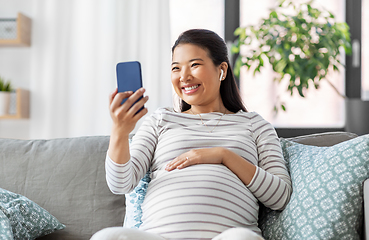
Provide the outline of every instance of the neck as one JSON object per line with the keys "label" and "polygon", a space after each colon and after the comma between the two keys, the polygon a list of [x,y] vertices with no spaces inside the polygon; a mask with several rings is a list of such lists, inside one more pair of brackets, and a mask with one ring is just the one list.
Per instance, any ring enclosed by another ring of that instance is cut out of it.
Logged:
{"label": "neck", "polygon": [[228,112],[228,110],[222,105],[217,108],[205,108],[198,106],[191,106],[191,107],[189,111],[193,114],[198,114],[214,112],[219,112],[224,114]]}

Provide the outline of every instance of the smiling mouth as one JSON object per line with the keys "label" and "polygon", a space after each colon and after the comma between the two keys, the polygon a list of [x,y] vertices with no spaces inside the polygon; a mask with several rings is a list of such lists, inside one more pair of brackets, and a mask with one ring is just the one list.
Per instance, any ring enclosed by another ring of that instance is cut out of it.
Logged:
{"label": "smiling mouth", "polygon": [[182,88],[186,91],[190,91],[195,89],[199,87],[201,85],[194,85],[190,87],[184,87]]}

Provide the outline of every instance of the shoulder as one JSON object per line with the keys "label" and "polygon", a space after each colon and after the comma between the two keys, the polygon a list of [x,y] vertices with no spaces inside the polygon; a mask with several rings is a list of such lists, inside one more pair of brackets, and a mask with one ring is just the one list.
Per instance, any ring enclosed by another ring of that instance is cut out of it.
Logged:
{"label": "shoulder", "polygon": [[172,113],[176,113],[174,109],[169,107],[161,107],[157,109],[156,109],[154,113],[159,114],[165,114]]}
{"label": "shoulder", "polygon": [[235,117],[239,116],[237,117],[242,117],[247,119],[251,121],[251,122],[263,120],[264,121],[266,121],[261,115],[256,112],[246,112],[241,110],[234,114]]}
{"label": "shoulder", "polygon": [[170,116],[178,113],[176,112],[175,112],[173,108],[165,107],[161,107],[154,111],[151,115],[153,117],[162,119],[168,116]]}
{"label": "shoulder", "polygon": [[180,118],[185,114],[178,112],[176,112],[173,108],[167,107],[162,107],[157,109],[147,117],[148,121],[155,122],[160,125],[162,124],[160,123],[166,122],[171,119],[176,118]]}
{"label": "shoulder", "polygon": [[162,108],[158,108],[154,113],[154,115],[159,115],[163,117],[164,118],[185,118],[189,116],[190,114],[179,112],[170,107],[160,107]]}
{"label": "shoulder", "polygon": [[239,114],[244,117],[248,119],[250,124],[251,124],[251,128],[255,131],[266,129],[274,129],[271,123],[264,119],[259,113],[255,112],[245,112],[241,111],[236,114]]}

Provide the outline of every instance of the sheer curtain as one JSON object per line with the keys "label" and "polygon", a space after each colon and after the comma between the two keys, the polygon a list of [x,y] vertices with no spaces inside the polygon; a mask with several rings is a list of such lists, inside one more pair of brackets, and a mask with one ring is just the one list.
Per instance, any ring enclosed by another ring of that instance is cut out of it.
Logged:
{"label": "sheer curtain", "polygon": [[172,106],[172,90],[170,80],[170,39],[169,0],[66,0],[62,1],[52,0],[37,0],[35,4],[33,26],[31,77],[31,111],[30,138],[47,138],[70,137],[93,135],[110,135],[111,121],[108,110],[108,96],[116,87],[115,67],[117,62],[136,60],[141,61],[144,86],[150,99],[147,105],[150,113],[160,106]]}

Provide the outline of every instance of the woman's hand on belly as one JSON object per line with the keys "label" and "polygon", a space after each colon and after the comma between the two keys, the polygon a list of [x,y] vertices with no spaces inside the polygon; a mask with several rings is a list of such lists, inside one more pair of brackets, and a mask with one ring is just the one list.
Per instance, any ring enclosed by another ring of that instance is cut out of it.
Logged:
{"label": "woman's hand on belly", "polygon": [[167,164],[166,168],[164,168],[168,171],[170,171],[176,169],[182,169],[189,166],[199,164],[222,164],[223,160],[223,158],[224,148],[220,147],[215,147],[213,148],[194,149],[182,154]]}
{"label": "woman's hand on belly", "polygon": [[167,164],[165,170],[170,171],[177,169],[182,169],[192,165],[201,164],[223,164],[239,177],[242,182],[247,186],[253,178],[256,171],[256,166],[250,162],[231,151],[227,149],[220,147],[213,147],[215,148],[194,149],[182,154]]}

